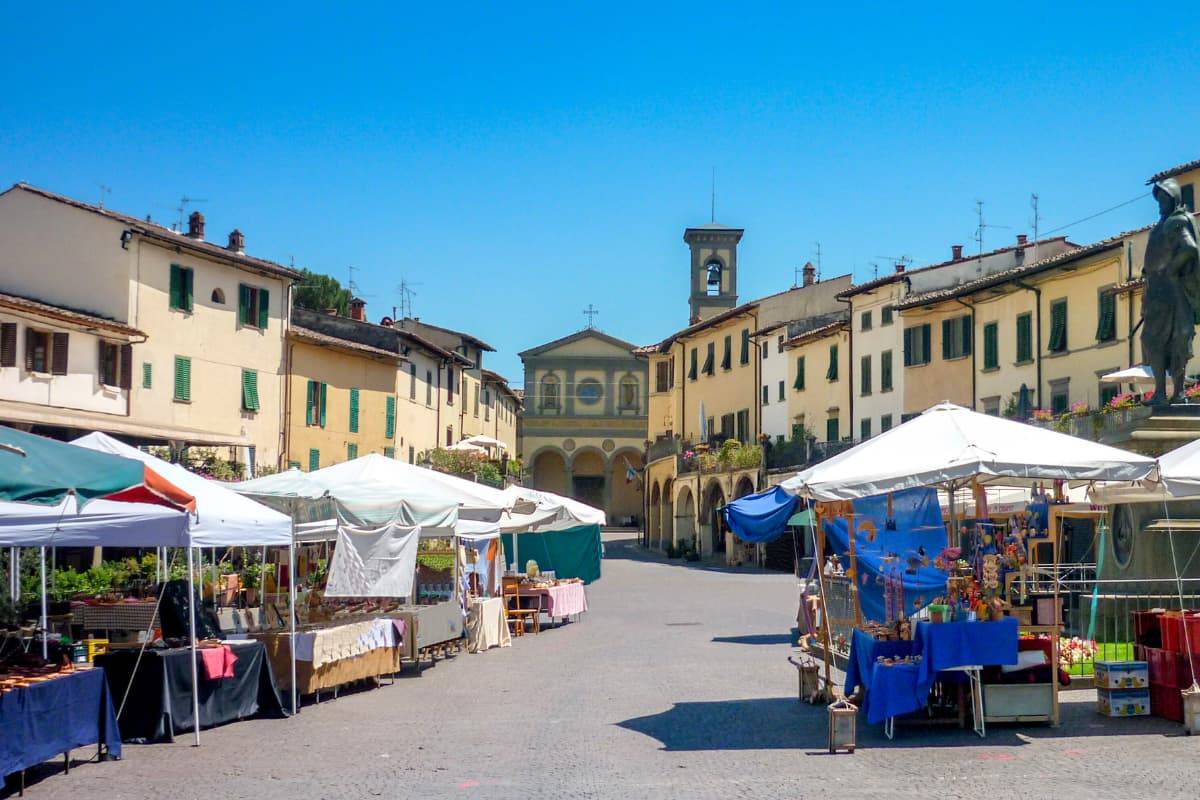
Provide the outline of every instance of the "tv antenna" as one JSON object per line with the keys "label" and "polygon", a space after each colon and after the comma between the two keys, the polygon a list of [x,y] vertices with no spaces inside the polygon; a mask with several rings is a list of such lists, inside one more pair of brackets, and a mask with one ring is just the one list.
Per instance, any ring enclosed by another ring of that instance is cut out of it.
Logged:
{"label": "tv antenna", "polygon": [[874,258],[883,259],[891,262],[898,268],[906,268],[913,263],[913,258],[907,255],[895,256],[890,256],[878,255]]}
{"label": "tv antenna", "polygon": [[817,273],[816,277],[819,282],[821,280],[822,270],[822,251],[820,242],[818,241],[814,243],[815,245],[815,258]]}
{"label": "tv antenna", "polygon": [[1037,251],[1039,239],[1040,220],[1039,205],[1039,195],[1036,193],[1031,193],[1030,198],[1030,203],[1032,211],[1032,217],[1031,222],[1033,233],[1034,253],[1033,260],[1037,261]]}
{"label": "tv antenna", "polygon": [[417,294],[412,287],[422,285],[419,283],[410,282],[402,278],[397,290],[400,295],[400,300],[399,313],[397,317],[396,308],[393,306],[393,316],[398,318],[405,318],[413,316],[413,298]]}
{"label": "tv antenna", "polygon": [[187,207],[192,204],[207,202],[207,199],[199,198],[194,198],[183,195],[180,199],[180,204],[177,209],[179,216],[176,230],[182,232],[184,228],[185,215]]}
{"label": "tv antenna", "polygon": [[582,311],[583,314],[588,317],[587,328],[590,330],[595,328],[594,319],[600,312],[594,308],[593,304],[589,303],[588,307]]}
{"label": "tv antenna", "polygon": [[976,200],[976,210],[978,222],[976,232],[974,238],[978,246],[979,254],[982,255],[984,248],[984,243],[985,231],[990,228],[1003,229],[1010,229],[1011,226],[990,224],[985,221],[983,213],[983,200]]}
{"label": "tv antenna", "polygon": [[111,196],[112,188],[104,184],[98,184],[100,191],[100,198],[98,206],[102,209],[105,207],[106,198]]}

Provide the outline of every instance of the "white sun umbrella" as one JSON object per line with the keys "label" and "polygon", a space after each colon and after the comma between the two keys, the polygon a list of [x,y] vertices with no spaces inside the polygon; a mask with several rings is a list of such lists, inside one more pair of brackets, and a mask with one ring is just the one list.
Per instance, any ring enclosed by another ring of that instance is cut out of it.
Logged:
{"label": "white sun umbrella", "polygon": [[905,489],[931,486],[955,491],[975,479],[984,484],[1026,486],[1042,481],[1129,481],[1145,479],[1155,467],[1153,459],[1064,434],[981,413],[948,403],[933,407],[909,421],[794,476],[781,484],[787,492],[815,500],[851,500]]}
{"label": "white sun umbrella", "polygon": [[469,437],[462,441],[476,446],[493,449],[507,449],[507,445],[504,442],[489,436],[481,434]]}
{"label": "white sun umbrella", "polygon": [[1133,384],[1154,385],[1156,381],[1153,370],[1149,365],[1139,365],[1103,375],[1100,379],[1100,383],[1117,384]]}
{"label": "white sun umbrella", "polygon": [[445,449],[450,451],[483,454],[487,453],[487,449],[480,445],[464,440]]}

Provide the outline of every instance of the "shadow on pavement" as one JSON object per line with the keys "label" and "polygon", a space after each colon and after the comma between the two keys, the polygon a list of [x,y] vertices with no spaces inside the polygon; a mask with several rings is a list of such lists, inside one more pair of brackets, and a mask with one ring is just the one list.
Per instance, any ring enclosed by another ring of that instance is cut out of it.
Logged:
{"label": "shadow on pavement", "polygon": [[748,645],[770,645],[793,644],[797,643],[798,631],[794,628],[791,634],[765,634],[713,637],[711,641],[715,643],[726,643]]}
{"label": "shadow on pavement", "polygon": [[733,567],[715,561],[687,561],[681,558],[669,559],[660,551],[642,547],[636,538],[604,540],[604,560],[625,560],[646,563],[655,563],[707,572],[746,575],[762,574],[767,575],[785,575],[789,573],[763,569],[756,566],[745,565]]}

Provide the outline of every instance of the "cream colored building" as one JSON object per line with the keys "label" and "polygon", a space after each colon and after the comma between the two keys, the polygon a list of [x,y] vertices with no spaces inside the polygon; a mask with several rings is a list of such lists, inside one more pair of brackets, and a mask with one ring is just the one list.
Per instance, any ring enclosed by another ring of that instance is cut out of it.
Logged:
{"label": "cream colored building", "polygon": [[129,418],[119,426],[65,412],[59,415],[63,427],[113,432],[140,443],[229,446],[228,455],[248,465],[279,466],[283,442],[284,346],[289,288],[299,274],[284,266],[247,255],[242,232],[234,230],[223,245],[207,241],[202,214],[192,213],[185,233],[19,183],[0,195],[0,290],[51,305],[75,309],[145,332],[145,340],[133,343]]}
{"label": "cream colored building", "polygon": [[485,369],[482,371],[483,383],[483,434],[504,442],[504,452],[514,458],[519,452],[517,432],[518,418],[521,412],[521,402],[504,377],[493,371]]}
{"label": "cream colored building", "polygon": [[570,496],[606,510],[610,524],[621,525],[639,522],[644,516],[641,475],[629,476],[631,470],[637,474],[642,468],[647,426],[647,379],[645,362],[635,356],[636,346],[594,329],[586,329],[520,353],[526,371],[520,452],[526,468],[526,485]]}
{"label": "cream colored building", "polygon": [[[789,437],[792,441],[839,442],[849,436],[849,404],[851,389],[849,366],[849,322],[844,317],[830,322],[823,321],[805,330],[801,330],[785,340],[783,357],[787,367],[786,404],[791,429]],[[889,425],[899,420],[884,420]]]}
{"label": "cream colored building", "polygon": [[461,364],[446,364],[443,383],[445,407],[440,416],[439,429],[445,433],[441,446],[448,446],[475,435],[486,433],[483,403],[483,375],[484,353],[496,351],[492,346],[473,335],[424,322],[417,318],[405,318],[395,322],[398,329],[415,334],[422,339],[461,356]]}

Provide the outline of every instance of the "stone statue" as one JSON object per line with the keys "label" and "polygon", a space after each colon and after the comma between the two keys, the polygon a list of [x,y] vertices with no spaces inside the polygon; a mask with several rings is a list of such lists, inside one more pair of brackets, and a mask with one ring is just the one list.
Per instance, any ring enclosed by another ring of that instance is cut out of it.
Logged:
{"label": "stone statue", "polygon": [[[1160,219],[1150,232],[1145,253],[1143,275],[1145,285],[1142,310],[1143,322],[1141,337],[1143,357],[1153,370],[1156,384],[1153,406],[1164,406],[1180,398],[1184,389],[1185,368],[1193,353],[1192,344],[1195,332],[1196,312],[1200,305],[1200,255],[1196,225],[1183,202],[1180,187],[1174,179],[1167,179],[1154,184],[1152,193],[1159,205]],[[1173,378],[1173,395],[1167,400],[1167,375]]]}

